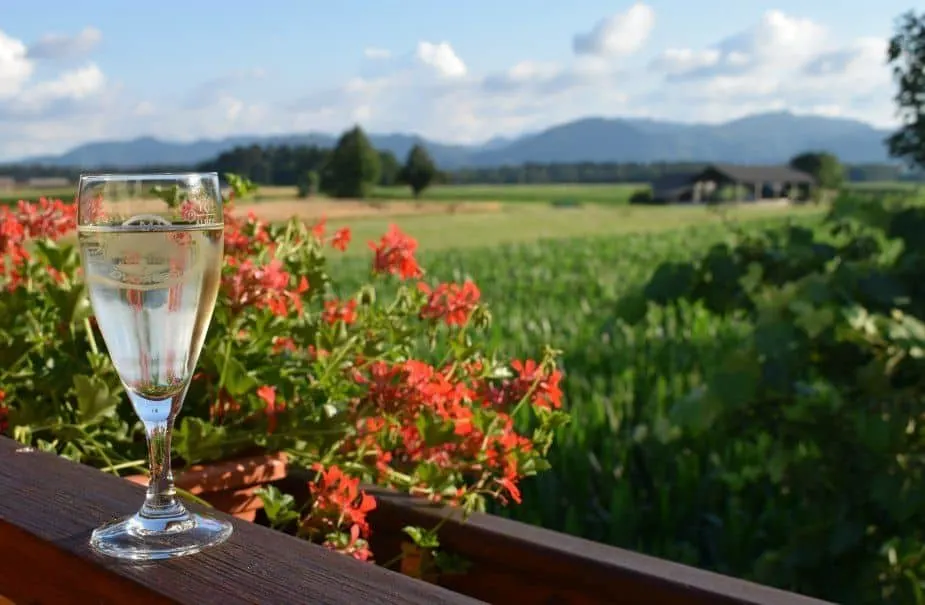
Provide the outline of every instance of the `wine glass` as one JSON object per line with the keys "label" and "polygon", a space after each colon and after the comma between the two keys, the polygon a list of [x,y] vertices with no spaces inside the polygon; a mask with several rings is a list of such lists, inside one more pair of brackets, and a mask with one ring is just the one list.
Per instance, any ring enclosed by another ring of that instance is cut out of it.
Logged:
{"label": "wine glass", "polygon": [[78,235],[85,280],[96,319],[114,366],[145,429],[151,477],[144,502],[138,513],[95,529],[90,540],[91,548],[102,554],[130,560],[162,559],[191,554],[226,540],[233,530],[228,521],[189,512],[176,496],[171,469],[171,433],[186,394],[212,315],[219,287],[223,253],[223,216],[219,181],[216,173],[81,175],[78,191]]}

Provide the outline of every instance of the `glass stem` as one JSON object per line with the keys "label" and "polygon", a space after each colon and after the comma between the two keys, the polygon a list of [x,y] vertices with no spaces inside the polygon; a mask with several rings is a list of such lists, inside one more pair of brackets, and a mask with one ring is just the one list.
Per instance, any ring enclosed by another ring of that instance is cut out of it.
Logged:
{"label": "glass stem", "polygon": [[148,449],[150,478],[145,501],[140,513],[143,517],[156,518],[175,517],[185,515],[185,509],[176,496],[171,466],[171,436],[173,425],[172,421],[166,422],[153,422],[145,423],[145,427]]}

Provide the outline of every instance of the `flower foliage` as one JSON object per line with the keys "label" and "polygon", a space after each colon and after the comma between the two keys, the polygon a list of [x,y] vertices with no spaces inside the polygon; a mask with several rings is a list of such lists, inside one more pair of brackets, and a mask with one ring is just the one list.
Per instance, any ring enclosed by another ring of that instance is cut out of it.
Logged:
{"label": "flower foliage", "polygon": [[[187,464],[228,458],[257,448],[287,452],[292,463],[308,472],[308,503],[297,509],[292,498],[270,489],[263,495],[271,521],[323,545],[362,560],[370,560],[368,513],[376,503],[359,487],[372,482],[470,510],[484,509],[487,499],[520,503],[519,481],[548,467],[545,458],[556,427],[565,422],[555,350],[545,349],[537,359],[509,360],[480,344],[491,319],[474,282],[440,283],[428,278],[416,255],[417,242],[395,226],[369,246],[372,251],[370,281],[354,292],[342,292],[329,270],[327,256],[345,251],[352,240],[348,228],[329,233],[324,221],[311,226],[294,219],[283,225],[266,224],[253,215],[239,216],[229,199],[225,205],[225,257],[218,303],[172,442],[176,461]],[[79,258],[73,242],[75,207],[57,200],[0,209],[0,291],[0,431],[25,443],[115,473],[132,473],[144,468],[145,449],[142,430],[109,359],[81,280]],[[181,204],[180,211],[193,216],[197,209]],[[241,179],[228,179],[242,191]]]}

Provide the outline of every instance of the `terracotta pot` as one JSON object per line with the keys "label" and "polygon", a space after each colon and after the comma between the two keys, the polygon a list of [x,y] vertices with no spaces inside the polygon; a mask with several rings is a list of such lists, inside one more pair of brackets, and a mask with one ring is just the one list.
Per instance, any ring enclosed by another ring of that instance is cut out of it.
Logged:
{"label": "terracotta pot", "polygon": [[[286,478],[287,469],[287,457],[282,452],[245,457],[226,461],[193,465],[179,469],[174,473],[176,486],[208,502],[217,509],[248,521],[254,521],[256,514],[262,507],[262,501],[254,492],[258,488],[266,484]],[[143,475],[126,476],[127,480],[146,486],[149,478]]]}

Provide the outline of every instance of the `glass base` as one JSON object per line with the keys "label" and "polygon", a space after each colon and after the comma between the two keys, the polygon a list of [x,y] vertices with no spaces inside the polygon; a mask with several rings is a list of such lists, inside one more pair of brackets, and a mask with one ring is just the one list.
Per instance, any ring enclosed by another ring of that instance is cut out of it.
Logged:
{"label": "glass base", "polygon": [[90,547],[97,552],[107,556],[137,561],[165,559],[193,554],[223,542],[232,534],[232,524],[213,517],[194,514],[183,509],[181,514],[168,517],[150,517],[139,513],[104,525],[91,532]]}

